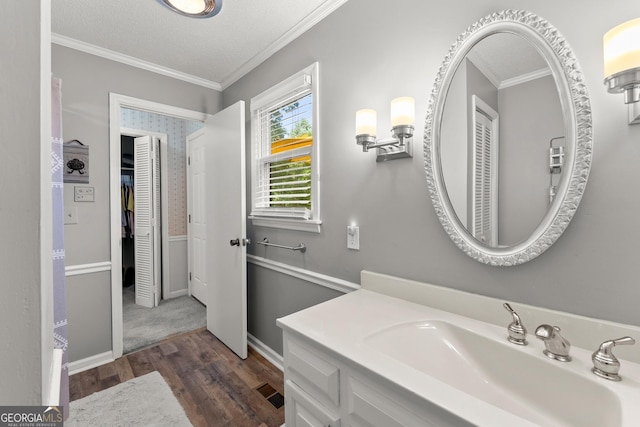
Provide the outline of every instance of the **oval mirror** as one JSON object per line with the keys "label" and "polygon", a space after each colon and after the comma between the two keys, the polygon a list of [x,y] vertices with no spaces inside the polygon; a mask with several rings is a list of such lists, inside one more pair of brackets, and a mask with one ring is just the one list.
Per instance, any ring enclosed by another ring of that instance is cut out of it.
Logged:
{"label": "oval mirror", "polygon": [[552,245],[568,225],[580,202],[590,170],[592,149],[591,111],[588,94],[579,65],[568,43],[551,24],[530,12],[507,10],[487,16],[471,26],[453,44],[438,72],[431,96],[426,119],[424,140],[425,170],[431,198],[440,221],[451,238],[466,254],[483,263],[501,266],[517,265],[535,258]]}

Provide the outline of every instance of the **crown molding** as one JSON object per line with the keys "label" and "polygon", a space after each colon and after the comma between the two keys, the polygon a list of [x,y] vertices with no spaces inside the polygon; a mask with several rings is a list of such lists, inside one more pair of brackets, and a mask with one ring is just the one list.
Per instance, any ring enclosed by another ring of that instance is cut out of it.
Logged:
{"label": "crown molding", "polygon": [[54,33],[51,33],[51,39],[52,43],[87,53],[155,73],[218,91],[222,91],[222,87],[219,83],[198,77],[146,61],[81,41]]}
{"label": "crown molding", "polygon": [[307,31],[349,0],[329,0],[319,7],[284,34],[268,47],[246,62],[228,77],[221,82],[222,90],[226,89],[281,49]]}
{"label": "crown molding", "polygon": [[52,43],[67,47],[135,67],[218,91],[222,91],[233,84],[284,47],[318,23],[349,0],[329,0],[316,9],[265,49],[243,64],[220,83],[198,77],[107,49],[55,33],[51,34]]}
{"label": "crown molding", "polygon": [[515,86],[521,84],[541,78],[547,76],[551,75],[551,69],[548,67],[518,76],[502,81],[498,89],[503,89],[508,87]]}
{"label": "crown molding", "polygon": [[548,67],[537,70],[524,74],[507,79],[501,80],[494,74],[490,67],[482,57],[475,52],[473,50],[467,54],[467,57],[494,86],[498,89],[503,89],[532,81],[546,76],[551,75],[551,69]]}

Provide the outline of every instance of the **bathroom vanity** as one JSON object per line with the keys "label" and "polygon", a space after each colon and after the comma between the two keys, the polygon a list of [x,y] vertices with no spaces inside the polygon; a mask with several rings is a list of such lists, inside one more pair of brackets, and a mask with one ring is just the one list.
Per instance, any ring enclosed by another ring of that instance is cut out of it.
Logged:
{"label": "bathroom vanity", "polygon": [[637,425],[640,417],[640,352],[637,346],[615,348],[621,363],[622,382],[608,381],[591,373],[591,355],[601,342],[626,335],[640,338],[640,328],[512,303],[530,332],[540,323],[549,323],[562,328],[563,334],[571,343],[572,362],[560,362],[543,355],[544,344],[529,333],[526,347],[507,341],[507,329],[511,316],[502,308],[503,301],[431,285],[364,271],[361,278],[362,289],[277,320],[284,333],[284,347],[286,427],[311,426],[450,426],[481,425],[628,426]]}

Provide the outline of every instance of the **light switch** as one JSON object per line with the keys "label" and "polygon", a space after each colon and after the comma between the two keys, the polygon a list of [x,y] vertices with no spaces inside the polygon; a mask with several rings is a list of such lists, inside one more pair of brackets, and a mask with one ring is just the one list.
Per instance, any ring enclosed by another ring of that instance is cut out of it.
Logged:
{"label": "light switch", "polygon": [[347,229],[347,247],[348,249],[359,250],[359,227],[357,226],[348,226]]}
{"label": "light switch", "polygon": [[76,207],[70,207],[64,209],[64,224],[77,224],[78,222],[78,211]]}
{"label": "light switch", "polygon": [[74,202],[95,202],[94,191],[94,187],[88,187],[74,186]]}

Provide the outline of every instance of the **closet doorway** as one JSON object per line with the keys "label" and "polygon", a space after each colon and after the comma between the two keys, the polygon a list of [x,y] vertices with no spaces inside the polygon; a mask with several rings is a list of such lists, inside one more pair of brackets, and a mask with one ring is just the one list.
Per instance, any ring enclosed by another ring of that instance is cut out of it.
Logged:
{"label": "closet doorway", "polygon": [[122,260],[123,288],[133,287],[135,294],[135,304],[149,308],[157,307],[161,298],[168,297],[168,260],[164,259],[168,254],[168,238],[166,220],[166,180],[161,171],[166,171],[166,165],[162,166],[167,155],[167,135],[141,130],[121,129],[121,182]]}
{"label": "closet doorway", "polygon": [[[207,190],[207,227],[208,276],[212,279],[208,286],[208,303],[205,310],[204,326],[243,359],[247,356],[246,246],[231,244],[241,241],[248,243],[246,238],[245,179],[245,106],[242,100],[213,115],[206,114],[113,93],[109,94],[110,117],[109,129],[110,165],[110,194],[112,314],[113,359],[123,356],[123,292],[121,270],[122,266],[121,181],[121,142],[122,128],[139,129],[139,125],[128,126],[124,115],[126,110],[183,120],[203,126],[209,143],[205,155],[208,167],[207,181],[212,183],[211,191]],[[169,275],[164,275],[163,288],[177,284],[184,284],[184,288],[178,291],[188,296],[188,242],[189,236],[186,205],[187,191],[175,192],[169,194],[169,246],[162,246],[163,270],[169,265]],[[185,180],[184,185],[178,185],[179,189],[186,188],[187,162],[185,147],[183,152],[170,151],[168,170],[170,189],[177,176]],[[173,203],[173,197],[182,194],[185,203]],[[182,227],[185,236],[176,236],[173,227]],[[162,309],[164,300],[158,307],[147,311],[156,312]],[[163,197],[162,212],[165,212],[167,197]],[[186,135],[192,134],[198,130],[186,128]],[[179,263],[185,269],[174,268],[174,263]],[[161,144],[161,169],[164,165],[162,151]],[[172,168],[184,168],[177,174]],[[163,215],[162,224],[166,224],[167,215]],[[174,252],[174,243],[180,246]],[[181,298],[171,298],[170,303]],[[168,248],[170,255],[164,256]]]}
{"label": "closet doorway", "polygon": [[[131,301],[132,308],[145,312],[140,323],[153,324],[161,316],[160,322],[170,318],[179,324],[178,313],[185,313],[187,309],[183,306],[173,309],[188,297],[186,209],[186,149],[181,141],[176,147],[176,135],[191,133],[201,127],[207,116],[201,113],[112,93],[109,97],[110,113],[110,197],[111,261],[112,265],[111,286],[112,330],[112,357],[115,359],[123,355],[125,338],[130,339],[129,334],[125,337],[124,310],[125,296],[123,284],[122,257],[123,246],[127,244],[122,237],[122,166],[121,135],[136,137],[148,136],[158,138],[160,149],[160,243],[160,280],[158,285],[160,305],[152,309],[144,308]],[[139,222],[135,211],[134,238],[140,236]],[[190,297],[205,315],[201,326],[206,326],[206,309]],[[150,335],[145,332],[138,335]]]}
{"label": "closet doorway", "polygon": [[181,238],[180,222],[185,221],[184,184],[184,156],[187,133],[203,126],[200,122],[189,121],[165,115],[126,108],[121,108],[121,126],[133,126],[121,128],[120,143],[121,158],[122,252],[122,297],[123,353],[129,353],[156,343],[172,335],[206,327],[206,308],[189,295],[187,286],[186,237]]}

